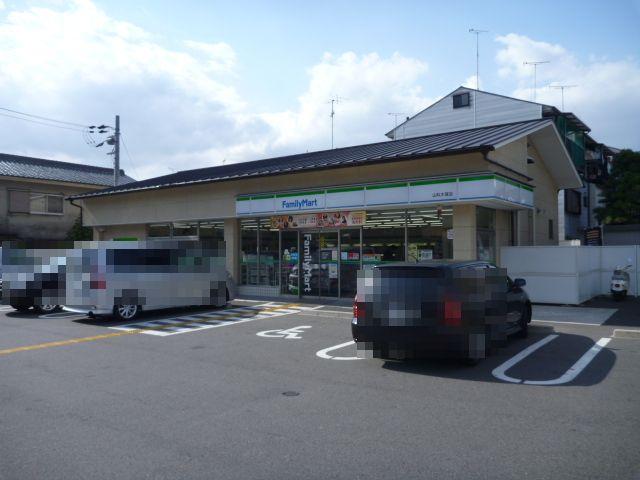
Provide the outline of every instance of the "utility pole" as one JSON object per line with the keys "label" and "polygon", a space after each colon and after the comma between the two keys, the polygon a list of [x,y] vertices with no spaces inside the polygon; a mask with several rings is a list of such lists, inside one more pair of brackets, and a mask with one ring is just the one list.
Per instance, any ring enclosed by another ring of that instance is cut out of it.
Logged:
{"label": "utility pole", "polygon": [[[89,144],[97,148],[106,144],[114,147],[112,151],[107,153],[107,155],[114,155],[113,182],[114,186],[118,186],[120,182],[120,119],[119,115],[115,115],[115,128],[104,124],[97,126],[93,125],[88,127],[86,131],[88,137],[84,140]],[[108,134],[112,130],[114,134],[110,135],[99,143],[95,144],[92,135],[96,133],[99,134]]]}
{"label": "utility pole", "polygon": [[395,120],[395,122],[393,140],[396,140],[397,138],[398,117],[398,116],[405,115],[405,113],[399,112],[390,112],[386,115],[394,116]]}
{"label": "utility pole", "polygon": [[562,111],[564,111],[564,91],[565,89],[577,87],[579,85],[549,85],[549,88],[558,89],[562,90],[561,91],[561,97]]}
{"label": "utility pole", "polygon": [[525,61],[522,65],[532,65],[534,68],[534,73],[533,94],[533,99],[534,103],[536,101],[537,79],[537,66],[541,64],[551,63],[549,62],[551,61],[537,61],[529,62]]}
{"label": "utility pole", "polygon": [[120,178],[120,119],[118,114],[115,118],[114,151],[114,186],[118,186]]}
{"label": "utility pole", "polygon": [[[485,30],[474,29],[476,28],[470,28],[468,33],[472,33],[476,35],[476,90],[479,90],[479,35],[483,33],[489,33]],[[477,105],[476,98],[477,92],[474,92],[473,98],[474,110],[474,128],[476,127],[477,109]]]}

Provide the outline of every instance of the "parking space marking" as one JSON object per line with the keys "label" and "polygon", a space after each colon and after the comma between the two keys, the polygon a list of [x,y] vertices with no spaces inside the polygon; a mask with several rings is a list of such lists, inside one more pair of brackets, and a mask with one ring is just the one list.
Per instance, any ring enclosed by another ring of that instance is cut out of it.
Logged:
{"label": "parking space marking", "polygon": [[285,329],[267,330],[256,333],[257,336],[268,338],[293,339],[301,339],[301,334],[304,333],[304,329],[309,329],[313,327],[304,325],[301,326]]}
{"label": "parking space marking", "polygon": [[508,376],[505,372],[528,356],[534,352],[559,336],[556,334],[552,334],[533,344],[523,350],[508,360],[497,367],[492,372],[493,376],[504,381],[514,383],[522,383],[523,380]]}
{"label": "parking space marking", "polygon": [[355,341],[350,341],[323,349],[316,352],[316,356],[324,359],[337,360],[359,360],[362,358],[355,356],[357,357],[352,357],[336,356],[328,355],[328,351],[329,352],[336,350],[355,344]]}
{"label": "parking space marking", "polygon": [[492,371],[492,375],[497,378],[506,382],[530,385],[547,386],[564,384],[573,381],[587,366],[604,347],[610,342],[611,338],[604,337],[599,340],[585,353],[563,374],[555,379],[545,380],[525,380],[512,377],[507,375],[506,372],[521,361],[545,345],[559,337],[559,334],[552,334],[533,344],[497,367]]}
{"label": "parking space marking", "polygon": [[49,342],[38,344],[0,350],[0,356],[7,355],[14,353],[44,349],[48,348],[89,342],[122,336],[140,333],[140,330],[129,330],[131,331],[117,332],[87,337],[78,338],[60,341]]}
{"label": "parking space marking", "polygon": [[[285,304],[277,305],[271,302],[262,306],[241,307],[241,308],[174,318],[150,321],[110,328],[119,331],[105,334],[43,343],[0,350],[0,356],[16,353],[77,344],[130,335],[141,334],[139,333],[161,336],[165,336],[197,330],[205,329],[286,315],[291,313],[281,313],[281,309],[295,313],[305,309],[313,309],[319,307],[304,307],[294,304]],[[214,313],[232,312],[236,313],[235,318],[227,320],[210,320],[202,321],[202,318],[209,318]],[[196,318],[197,320],[184,321],[185,318]],[[131,328],[134,324],[138,328]]]}
{"label": "parking space marking", "polygon": [[146,321],[111,327],[111,329],[124,331],[133,330],[138,330],[142,333],[157,336],[167,336],[214,328],[251,321],[299,313],[304,310],[311,310],[319,307],[307,307],[296,304],[279,304],[269,303],[258,306],[244,306],[230,309],[183,316],[166,319]]}
{"label": "parking space marking", "polygon": [[525,384],[532,385],[556,385],[568,383],[574,380],[577,376],[595,357],[606,345],[610,342],[611,338],[601,338],[576,362],[562,375],[555,379],[544,381],[524,381]]}

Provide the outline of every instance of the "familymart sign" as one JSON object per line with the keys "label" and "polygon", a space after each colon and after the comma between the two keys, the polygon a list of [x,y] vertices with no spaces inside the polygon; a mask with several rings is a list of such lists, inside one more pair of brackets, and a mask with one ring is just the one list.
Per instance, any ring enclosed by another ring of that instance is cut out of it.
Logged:
{"label": "familymart sign", "polygon": [[533,207],[533,188],[529,186],[495,174],[424,179],[398,182],[321,188],[316,190],[249,195],[242,195],[236,198],[236,213],[240,215],[297,212],[308,212],[348,208],[348,209],[395,205],[413,205],[418,204],[467,202],[471,200],[497,200],[501,203],[508,203],[514,208]]}

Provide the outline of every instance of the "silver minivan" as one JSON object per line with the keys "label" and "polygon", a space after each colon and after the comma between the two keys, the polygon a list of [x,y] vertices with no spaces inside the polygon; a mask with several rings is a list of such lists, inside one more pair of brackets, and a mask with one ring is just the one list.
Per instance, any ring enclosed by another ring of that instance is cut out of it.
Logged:
{"label": "silver minivan", "polygon": [[68,253],[66,269],[66,297],[65,310],[93,315],[112,315],[121,320],[133,320],[141,311],[183,306],[222,306],[235,297],[236,291],[234,282],[225,267],[225,242],[210,242],[175,240],[150,240],[146,241],[108,241],[76,243],[76,247]]}

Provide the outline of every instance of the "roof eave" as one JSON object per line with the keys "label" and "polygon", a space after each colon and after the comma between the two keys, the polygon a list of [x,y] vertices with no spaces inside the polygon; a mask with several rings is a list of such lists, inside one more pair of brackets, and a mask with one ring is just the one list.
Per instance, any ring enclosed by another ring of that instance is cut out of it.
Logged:
{"label": "roof eave", "polygon": [[247,175],[238,175],[231,177],[220,179],[207,179],[197,180],[175,184],[156,185],[126,190],[107,191],[110,189],[105,189],[85,194],[73,195],[64,198],[67,200],[79,200],[89,198],[94,198],[149,191],[153,191],[197,185],[235,181],[250,178],[270,177],[308,172],[377,164],[413,160],[423,158],[441,157],[446,156],[461,155],[469,153],[480,153],[485,154],[495,149],[493,145],[482,145],[474,147],[445,151],[431,152],[390,158],[382,158],[374,160],[369,160],[357,163],[334,165],[328,165],[320,167],[281,172],[272,172],[263,174]]}

